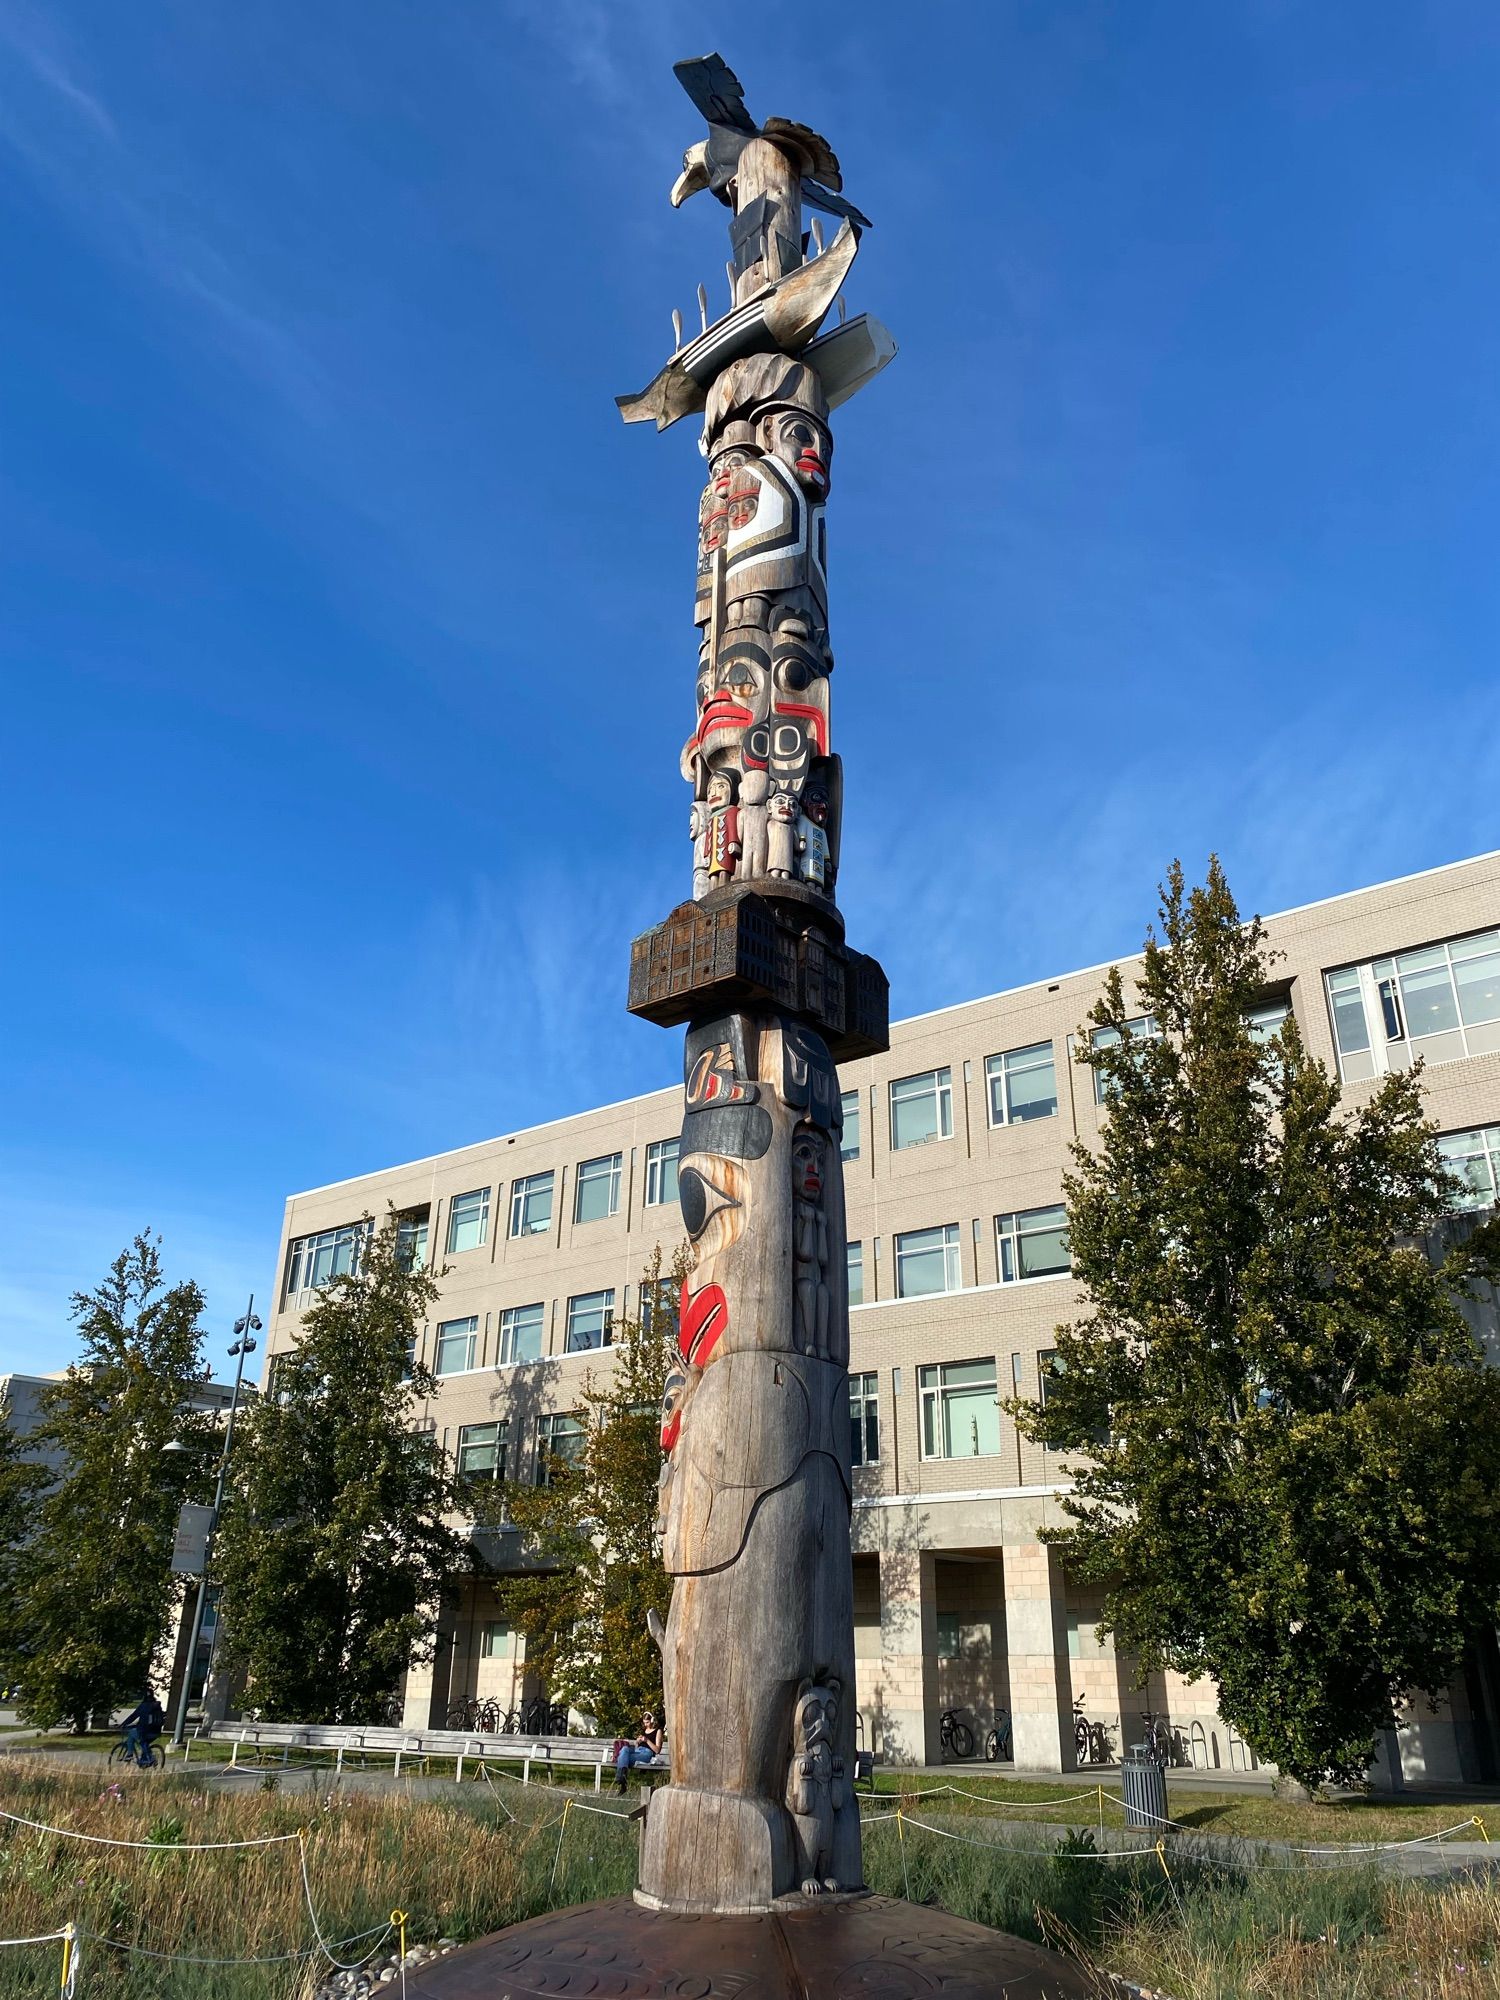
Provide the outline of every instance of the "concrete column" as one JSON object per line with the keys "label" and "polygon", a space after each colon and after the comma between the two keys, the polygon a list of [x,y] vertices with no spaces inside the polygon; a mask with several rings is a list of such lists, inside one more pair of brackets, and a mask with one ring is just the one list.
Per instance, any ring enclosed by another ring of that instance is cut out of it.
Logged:
{"label": "concrete column", "polygon": [[935,1556],[929,1551],[881,1552],[880,1557],[880,1688],[875,1707],[875,1749],[883,1762],[899,1764],[937,1763],[940,1752],[940,1711],[937,1688],[937,1656]]}
{"label": "concrete column", "polygon": [[1008,1671],[1015,1767],[1060,1772],[1075,1767],[1071,1719],[1071,1687],[1064,1587],[1059,1563],[1045,1544],[1030,1542],[1006,1545],[1003,1552]]}

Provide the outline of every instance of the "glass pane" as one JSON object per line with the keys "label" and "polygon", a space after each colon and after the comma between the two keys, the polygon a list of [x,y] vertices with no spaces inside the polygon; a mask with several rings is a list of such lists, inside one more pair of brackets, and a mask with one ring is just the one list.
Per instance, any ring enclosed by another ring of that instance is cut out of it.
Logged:
{"label": "glass pane", "polygon": [[1454,975],[1457,985],[1459,1011],[1465,1026],[1471,1026],[1500,1020],[1500,950],[1494,950],[1484,954],[1460,960],[1454,965]]}
{"label": "glass pane", "polygon": [[[935,1392],[923,1395],[923,1451],[925,1456],[932,1457],[944,1455],[938,1428],[939,1399]],[[936,1371],[922,1371],[927,1373]]]}
{"label": "glass pane", "polygon": [[1247,1012],[1245,1019],[1251,1038],[1257,1042],[1264,1043],[1271,1039],[1291,1013],[1290,1001],[1282,997],[1253,1008]]}
{"label": "glass pane", "polygon": [[[1369,1050],[1370,1041],[1357,972],[1353,967],[1328,975],[1326,983],[1331,1006],[1336,1044],[1341,1054],[1345,1056]],[[1353,1075],[1353,1071],[1345,1064],[1345,1075]]]}
{"label": "glass pane", "polygon": [[1413,1040],[1450,1031],[1460,1026],[1451,973],[1445,961],[1414,972],[1407,972],[1404,959],[1400,980],[1401,993],[1405,1006],[1407,1032]]}
{"label": "glass pane", "polygon": [[489,1196],[488,1189],[467,1193],[455,1198],[450,1211],[447,1247],[449,1254],[480,1248],[486,1240]]}
{"label": "glass pane", "polygon": [[856,1241],[847,1245],[848,1303],[852,1307],[863,1303],[862,1261],[862,1244]]}
{"label": "glass pane", "polygon": [[898,1297],[912,1297],[941,1293],[953,1288],[949,1281],[950,1256],[946,1228],[907,1233],[896,1239],[897,1276]]}
{"label": "glass pane", "polygon": [[579,1168],[575,1194],[575,1222],[585,1222],[604,1218],[615,1213],[618,1203],[619,1155],[582,1163]]}
{"label": "glass pane", "polygon": [[519,1308],[506,1309],[502,1315],[501,1362],[532,1361],[539,1359],[541,1354],[544,1312],[542,1304],[538,1303]]}
{"label": "glass pane", "polygon": [[609,1318],[613,1308],[613,1291],[577,1296],[569,1301],[566,1342],[567,1351],[572,1352],[599,1348],[605,1344]]}
{"label": "glass pane", "polygon": [[1056,1076],[1051,1044],[1047,1043],[1005,1056],[1006,1092],[1006,1114],[1010,1122],[1021,1122],[1054,1115],[1057,1109]]}
{"label": "glass pane", "polygon": [[967,1390],[946,1392],[945,1399],[946,1456],[963,1457],[989,1454],[998,1450],[999,1432],[993,1377],[984,1392]]}
{"label": "glass pane", "polygon": [[921,1097],[892,1098],[892,1145],[897,1150],[929,1142],[940,1135],[936,1092],[930,1090]]}
{"label": "glass pane", "polygon": [[842,1092],[841,1101],[843,1126],[841,1144],[841,1158],[846,1162],[860,1158],[860,1094],[856,1091]]}
{"label": "glass pane", "polygon": [[962,1364],[947,1364],[939,1371],[926,1371],[941,1374],[941,1379],[946,1386],[983,1386],[992,1396],[996,1391],[996,1375],[993,1360],[984,1359]]}
{"label": "glass pane", "polygon": [[1020,1273],[1024,1279],[1066,1273],[1070,1267],[1066,1238],[1066,1214],[1062,1207],[1036,1211],[1017,1217]]}

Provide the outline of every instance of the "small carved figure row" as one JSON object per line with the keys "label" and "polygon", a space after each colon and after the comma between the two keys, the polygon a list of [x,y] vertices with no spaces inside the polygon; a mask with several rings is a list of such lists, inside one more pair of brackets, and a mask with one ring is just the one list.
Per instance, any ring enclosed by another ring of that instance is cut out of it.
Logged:
{"label": "small carved figure row", "polygon": [[696,901],[731,881],[796,880],[831,896],[837,874],[830,827],[830,800],[827,785],[816,777],[808,781],[800,799],[788,790],[771,791],[768,773],[753,769],[740,775],[730,770],[716,771],[710,780],[707,798],[691,807],[690,832],[693,843],[693,896]]}

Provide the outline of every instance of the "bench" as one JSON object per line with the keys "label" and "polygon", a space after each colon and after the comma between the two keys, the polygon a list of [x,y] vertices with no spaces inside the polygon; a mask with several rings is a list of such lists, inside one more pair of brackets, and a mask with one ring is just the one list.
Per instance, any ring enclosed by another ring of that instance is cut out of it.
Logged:
{"label": "bench", "polygon": [[[534,1763],[548,1771],[567,1766],[593,1771],[595,1792],[601,1791],[605,1770],[612,1770],[611,1738],[533,1735],[499,1735],[448,1729],[409,1730],[391,1726],[301,1724],[249,1721],[204,1725],[196,1740],[216,1737],[231,1742],[230,1767],[239,1767],[242,1752],[252,1751],[258,1764],[266,1751],[280,1749],[280,1763],[288,1764],[292,1749],[334,1752],[336,1771],[342,1771],[346,1755],[394,1757],[394,1775],[399,1775],[403,1760],[423,1762],[433,1757],[455,1760],[457,1780],[462,1781],[464,1762],[520,1762],[523,1782],[529,1784]],[[641,1769],[669,1769],[669,1759],[665,1754]],[[184,1759],[190,1755],[191,1743],[184,1746]]]}

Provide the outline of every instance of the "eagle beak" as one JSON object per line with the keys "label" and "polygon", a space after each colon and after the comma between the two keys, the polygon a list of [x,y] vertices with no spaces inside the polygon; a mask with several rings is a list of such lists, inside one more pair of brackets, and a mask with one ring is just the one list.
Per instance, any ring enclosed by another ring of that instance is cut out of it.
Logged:
{"label": "eagle beak", "polygon": [[708,187],[709,179],[706,155],[706,142],[700,141],[685,152],[682,172],[673,185],[670,196],[671,205],[676,209],[691,195]]}

